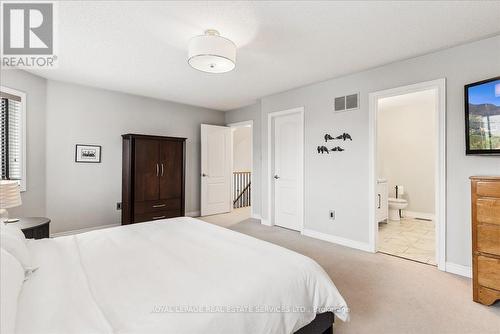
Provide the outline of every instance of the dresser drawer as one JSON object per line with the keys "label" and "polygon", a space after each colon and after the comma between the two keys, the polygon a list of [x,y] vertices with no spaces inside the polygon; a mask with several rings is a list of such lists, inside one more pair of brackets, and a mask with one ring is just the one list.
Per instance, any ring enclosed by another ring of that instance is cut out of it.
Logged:
{"label": "dresser drawer", "polygon": [[180,209],[181,207],[181,198],[175,198],[173,199],[147,201],[135,202],[134,207],[134,213],[136,214],[151,213],[169,210]]}
{"label": "dresser drawer", "polygon": [[134,222],[141,222],[157,220],[169,218],[172,218],[181,216],[180,208],[175,210],[168,210],[150,213],[143,213],[141,214],[135,213],[134,218]]}
{"label": "dresser drawer", "polygon": [[492,258],[479,255],[477,258],[477,264],[478,284],[485,287],[497,290],[500,290],[500,259]]}
{"label": "dresser drawer", "polygon": [[497,255],[500,256],[500,226],[479,224],[477,227],[477,250],[480,252]]}
{"label": "dresser drawer", "polygon": [[500,198],[500,191],[499,182],[491,181],[478,181],[476,185],[476,192],[478,196],[493,197],[495,197]]}
{"label": "dresser drawer", "polygon": [[488,198],[478,198],[476,205],[476,218],[478,223],[486,223],[495,224],[500,226],[500,199]]}

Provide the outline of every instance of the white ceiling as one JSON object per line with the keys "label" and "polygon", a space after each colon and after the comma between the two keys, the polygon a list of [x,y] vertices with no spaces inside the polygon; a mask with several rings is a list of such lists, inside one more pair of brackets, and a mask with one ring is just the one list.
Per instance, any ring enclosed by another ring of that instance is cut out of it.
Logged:
{"label": "white ceiling", "polygon": [[[227,110],[250,104],[262,97],[307,84],[355,72],[490,36],[500,34],[500,1],[423,1],[381,2],[370,1],[348,2],[279,1],[273,2],[241,2],[225,1],[217,2],[103,1],[67,2],[59,2],[56,18],[58,22],[57,52],[59,65],[57,69],[31,71],[44,77],[216,109]],[[210,28],[215,29],[238,45],[237,69],[227,74],[205,74],[189,67],[186,60],[188,39]]]}

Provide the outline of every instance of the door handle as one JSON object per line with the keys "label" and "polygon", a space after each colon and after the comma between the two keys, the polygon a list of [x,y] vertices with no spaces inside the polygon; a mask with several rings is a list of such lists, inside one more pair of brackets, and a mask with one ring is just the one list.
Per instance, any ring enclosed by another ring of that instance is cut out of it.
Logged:
{"label": "door handle", "polygon": [[378,209],[382,208],[381,207],[381,195],[379,194],[377,194],[378,198]]}
{"label": "door handle", "polygon": [[164,207],[167,205],[165,204],[160,204],[156,205],[151,206],[154,208],[159,208]]}
{"label": "door handle", "polygon": [[159,176],[159,165],[160,164],[156,163],[156,176]]}
{"label": "door handle", "polygon": [[164,215],[162,216],[152,217],[153,220],[163,219],[167,217]]}
{"label": "door handle", "polygon": [[278,175],[274,175],[274,179],[279,179],[280,177]]}
{"label": "door handle", "polygon": [[161,164],[161,176],[165,175],[164,174],[164,166],[162,162]]}
{"label": "door handle", "polygon": [[204,177],[208,177],[208,175],[204,173],[203,172],[201,176]]}

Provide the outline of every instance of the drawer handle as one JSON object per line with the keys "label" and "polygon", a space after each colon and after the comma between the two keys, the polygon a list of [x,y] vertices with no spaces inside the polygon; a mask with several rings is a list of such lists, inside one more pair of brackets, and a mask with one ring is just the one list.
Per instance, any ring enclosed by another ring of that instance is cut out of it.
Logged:
{"label": "drawer handle", "polygon": [[153,217],[151,218],[154,220],[163,219],[167,217],[164,215],[163,216]]}
{"label": "drawer handle", "polygon": [[159,208],[164,207],[167,205],[165,204],[160,204],[156,205],[151,206],[154,208]]}

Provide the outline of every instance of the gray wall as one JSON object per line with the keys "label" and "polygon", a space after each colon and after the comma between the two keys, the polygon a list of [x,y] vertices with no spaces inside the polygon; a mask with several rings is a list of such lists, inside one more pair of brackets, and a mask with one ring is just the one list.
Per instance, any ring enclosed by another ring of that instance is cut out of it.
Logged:
{"label": "gray wall", "polygon": [[[121,201],[121,172],[122,142],[121,135],[127,133],[136,133],[187,137],[186,180],[186,213],[200,211],[200,123],[220,125],[224,124],[224,112],[216,111],[164,101],[54,81],[47,81],[47,171],[46,175],[47,193],[47,214],[53,221],[52,232],[57,232],[116,223],[120,223],[120,212],[115,209],[116,202]],[[98,164],[74,163],[75,144],[95,144],[102,145],[102,163]]]}
{"label": "gray wall", "polygon": [[253,148],[253,159],[252,164],[253,164],[252,187],[252,214],[260,217],[262,196],[261,191],[261,167],[262,163],[261,146],[261,116],[260,101],[258,103],[225,113],[225,120],[226,124],[252,120],[253,122],[252,132]]}
{"label": "gray wall", "polygon": [[[120,212],[114,207],[121,199],[121,133],[139,133],[187,137],[186,213],[199,212],[200,156],[200,123],[224,125],[224,112],[211,110],[148,98],[44,79],[26,72],[17,70],[1,70],[1,84],[27,93],[27,191],[22,194],[23,206],[9,211],[14,216],[46,216],[52,219],[51,233],[120,223]],[[75,147],[77,143],[102,145],[102,164],[74,163]]]}
{"label": "gray wall", "polygon": [[[267,172],[267,113],[301,106],[305,108],[305,228],[363,243],[368,243],[368,202],[371,198],[368,193],[368,93],[377,91],[440,78],[447,78],[447,241],[446,257],[448,262],[468,266],[471,262],[470,206],[469,176],[480,174],[500,174],[500,157],[465,157],[463,86],[468,83],[500,75],[500,36],[495,37],[365,71],[351,75],[303,87],[263,98],[261,102],[261,124],[260,128],[262,161],[258,173]],[[325,132],[336,133],[349,132],[355,140],[345,145],[346,151],[333,155],[318,155],[315,150]],[[332,113],[333,97],[360,92],[360,110],[338,114]],[[249,117],[258,109],[258,105],[226,113],[226,122]],[[261,215],[267,220],[267,194],[263,192]],[[334,224],[328,218],[329,209],[338,210]],[[263,175],[260,189],[267,189],[267,178]]]}
{"label": "gray wall", "polygon": [[17,70],[1,70],[1,85],[9,87],[26,93],[26,126],[27,130],[26,139],[27,187],[27,191],[22,193],[22,206],[20,207],[9,209],[9,214],[14,217],[17,216],[45,216],[46,212],[45,195],[46,188],[45,177],[45,155],[46,151],[45,138],[46,132],[45,128],[46,118],[46,87],[47,81],[44,79],[26,72]]}

